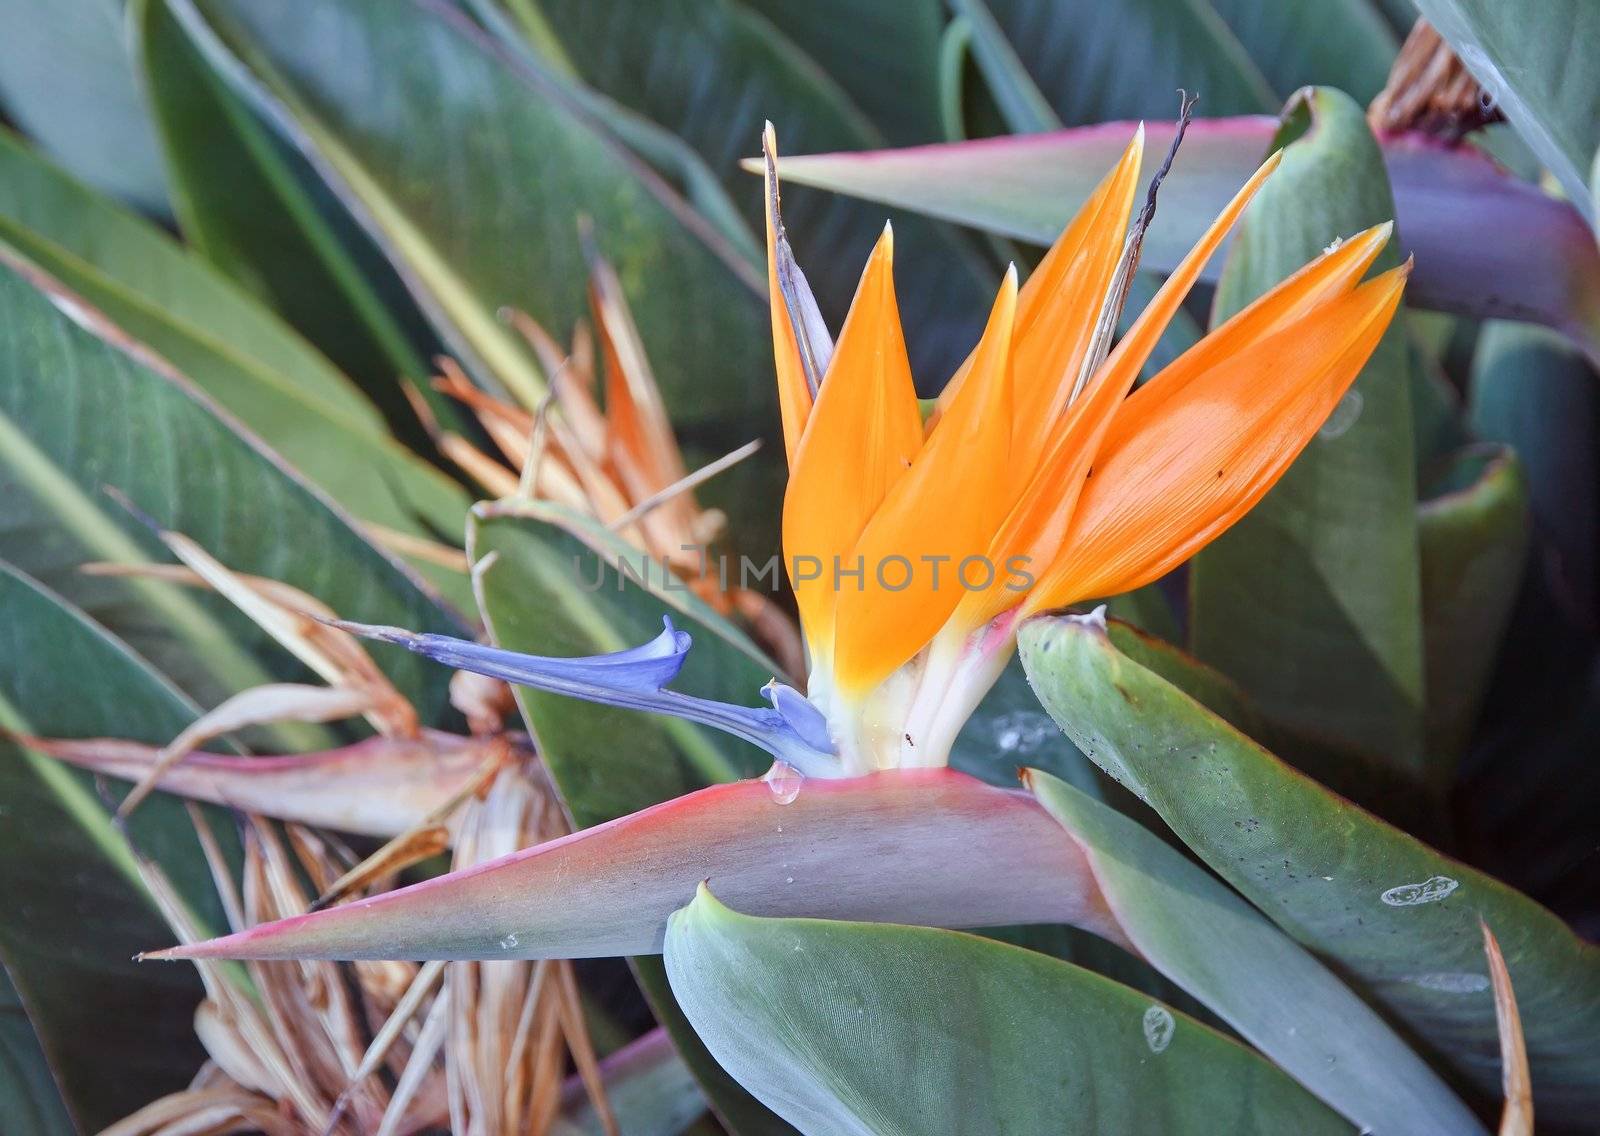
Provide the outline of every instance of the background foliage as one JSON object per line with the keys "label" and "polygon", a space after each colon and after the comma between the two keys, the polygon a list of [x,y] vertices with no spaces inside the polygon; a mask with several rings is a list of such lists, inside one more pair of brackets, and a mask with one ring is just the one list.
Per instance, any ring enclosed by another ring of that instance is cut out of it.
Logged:
{"label": "background foliage", "polygon": [[[146,521],[188,534],[233,569],[294,583],[353,619],[462,633],[484,619],[507,646],[580,655],[648,638],[666,601],[635,586],[582,598],[549,565],[584,547],[561,517],[494,520],[476,538],[500,558],[476,593],[461,573],[402,553],[387,532],[459,546],[474,484],[430,443],[429,425],[477,434],[461,409],[427,385],[445,352],[484,390],[536,406],[551,376],[500,313],[526,311],[564,340],[588,310],[583,223],[618,274],[691,469],[758,437],[764,450],[700,491],[729,517],[729,544],[762,557],[774,551],[782,466],[766,327],[760,184],[744,166],[769,118],[787,156],[1008,137],[993,149],[911,152],[905,165],[794,161],[784,217],[829,324],[837,327],[886,214],[898,229],[900,303],[919,388],[933,394],[969,350],[1007,260],[1029,263],[1126,131],[1022,137],[1066,127],[1173,117],[1177,87],[1199,92],[1203,117],[1164,195],[1149,273],[1272,146],[1288,146],[1283,168],[1251,209],[1220,272],[1163,343],[1164,359],[1336,239],[1398,213],[1400,248],[1419,252],[1412,298],[1339,413],[1263,506],[1177,576],[1112,607],[1155,638],[1123,637],[1114,660],[1048,621],[1024,638],[1037,702],[1016,664],[966,729],[957,764],[999,785],[1034,765],[1176,839],[1343,976],[1485,1115],[1500,1091],[1487,992],[1467,1012],[1381,946],[1382,929],[1341,923],[1341,883],[1313,895],[1268,870],[1304,815],[1325,813],[1350,844],[1306,851],[1367,884],[1453,856],[1485,883],[1525,1015],[1539,1103],[1555,1132],[1600,1108],[1593,1040],[1600,990],[1593,954],[1539,953],[1566,932],[1600,935],[1600,645],[1596,627],[1600,275],[1593,234],[1600,125],[1600,10],[1579,0],[1513,5],[1479,0],[660,0],[0,0],[0,450],[0,726],[33,734],[163,741],[236,689],[306,677],[304,667],[216,596],[156,581],[83,575],[85,561],[167,561]],[[0,739],[0,1114],[42,1134],[95,1130],[191,1078],[200,1058],[188,1026],[198,987],[186,971],[126,961],[167,937],[94,780]],[[937,972],[994,965],[1010,989],[1094,998],[1085,1014],[1113,1013],[1131,990],[1057,969],[1070,959],[1207,1016],[1163,979],[1075,933],[1017,932],[1041,953],[871,926],[755,926],[704,897],[677,918],[704,966],[746,968],[764,991],[842,981],[772,963],[770,953],[825,935],[864,970],[894,950]],[[524,708],[574,818],[587,825],[760,767],[751,751],[711,736],[533,695]],[[1374,134],[1365,118],[1420,8],[1510,120],[1471,138],[1512,172],[1488,177],[1433,141]],[[1217,1117],[1247,1105],[1305,1132],[1338,1122],[1267,1062],[1183,1018],[1174,1052],[1239,1069],[1219,1098],[1178,1107],[1170,1084],[1140,1084],[1141,1108],[1102,1130],[1217,1131]],[[1167,779],[1138,768],[1109,672],[1173,701],[1171,743],[1239,754],[1184,800],[1124,789]],[[682,1020],[658,960],[640,960],[635,977],[732,1132],[786,1130],[718,1068]],[[207,918],[219,917],[183,809],[158,797],[132,834]],[[740,631],[706,615],[687,687],[732,698],[759,685],[766,662]],[[396,651],[381,664],[432,725],[455,726],[441,672]],[[1440,923],[1426,974],[1477,973],[1475,909]],[[343,727],[295,725],[241,735],[240,750],[316,749],[353,736]],[[1048,1075],[1048,1042],[1019,1031],[1017,1063],[995,1053],[997,1094]],[[957,988],[946,1007],[952,1036],[972,1026],[1003,992]],[[1239,858],[1230,792],[1262,809],[1266,832]],[[1098,712],[1067,739],[1046,714],[1063,688]],[[888,974],[864,992],[897,1016],[916,1010],[918,992]],[[1095,1076],[1126,1087],[1141,1052],[1093,1048]],[[1070,675],[1038,661],[1050,636],[1086,658]],[[791,1069],[817,1021],[764,1057]],[[1062,172],[1060,183],[1017,176],[1034,160]],[[622,1015],[644,1018],[625,978]]]}

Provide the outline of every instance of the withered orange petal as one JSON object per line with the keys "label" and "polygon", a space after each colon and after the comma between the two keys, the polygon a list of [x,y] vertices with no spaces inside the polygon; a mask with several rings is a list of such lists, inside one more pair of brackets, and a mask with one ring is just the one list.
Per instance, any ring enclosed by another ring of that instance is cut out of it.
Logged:
{"label": "withered orange petal", "polygon": [[[792,564],[796,557],[814,557],[826,567],[850,552],[871,517],[895,484],[908,472],[922,444],[923,429],[894,291],[892,230],[886,227],[866,266],[792,466],[783,512],[784,548]],[[822,579],[794,581],[806,635],[814,649],[825,649],[833,614],[834,590],[826,573]]]}
{"label": "withered orange petal", "polygon": [[1007,274],[973,358],[967,389],[943,417],[902,479],[892,488],[862,534],[849,561],[865,568],[860,587],[848,579],[839,589],[834,664],[836,682],[846,697],[870,689],[917,653],[945,621],[961,596],[960,563],[965,557],[979,558],[1007,509],[1011,427],[1012,372],[1011,349],[1017,298],[1015,268]]}
{"label": "withered orange petal", "polygon": [[[1025,613],[1132,590],[1167,573],[1229,527],[1266,493],[1313,437],[1364,366],[1397,310],[1409,266],[1400,267],[1323,304],[1309,315],[1193,377],[1154,417],[1132,414],[1133,428],[1117,415],[1079,502],[1060,561],[1040,582],[1026,601]],[[1153,383],[1129,398],[1129,410],[1153,388]]]}

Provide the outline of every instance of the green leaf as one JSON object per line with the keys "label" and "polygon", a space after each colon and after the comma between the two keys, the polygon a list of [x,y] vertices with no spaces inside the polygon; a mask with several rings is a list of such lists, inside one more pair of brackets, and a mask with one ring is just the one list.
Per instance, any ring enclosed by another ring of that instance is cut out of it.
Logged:
{"label": "green leaf", "polygon": [[1591,366],[1559,338],[1542,329],[1497,321],[1484,326],[1472,364],[1468,410],[1471,429],[1479,438],[1513,447],[1526,475],[1537,532],[1537,566],[1561,606],[1579,622],[1591,622],[1595,608],[1596,556],[1600,534],[1595,517],[1600,511],[1600,454],[1596,448],[1596,433],[1600,423],[1600,380]]}
{"label": "green leaf", "polygon": [[25,1131],[43,1136],[74,1136],[76,1131],[57,1090],[44,1053],[4,966],[0,966],[0,1111],[22,1125]]}
{"label": "green leaf", "polygon": [[[781,151],[872,149],[884,140],[832,79],[765,19],[731,0],[620,0],[598,6],[581,0],[541,0],[541,7],[585,81],[684,139],[721,179],[752,232],[763,232],[765,206],[756,179],[740,169],[739,161],[757,150],[763,118],[774,122]],[[979,335],[998,280],[950,230],[918,217],[896,216],[897,295],[915,371],[936,388],[956,369]],[[881,209],[806,189],[784,193],[785,228],[825,313],[837,328],[855,292],[863,265],[885,222]]]}
{"label": "green leaf", "polygon": [[93,192],[9,133],[0,132],[0,232],[36,260],[41,249],[52,249],[56,260],[142,298],[192,335],[211,334],[224,341],[233,353],[283,377],[294,387],[374,433],[382,432],[382,421],[365,398],[318,351],[207,264],[155,226]]}
{"label": "green leaf", "polygon": [[800,5],[789,0],[742,0],[743,6],[760,12],[811,58],[818,61],[893,144],[900,145],[937,141],[945,136],[938,112],[940,95],[939,56],[946,15],[941,0],[898,0],[893,4],[864,4],[851,0],[814,0]]}
{"label": "green leaf", "polygon": [[1478,713],[1517,595],[1528,546],[1529,527],[1528,486],[1515,452],[1505,447],[1484,445],[1460,452],[1435,493],[1418,506],[1424,636],[1427,655],[1427,734],[1432,776],[1442,786],[1447,785],[1476,725]]}
{"label": "green leaf", "polygon": [[[0,739],[0,804],[8,818],[0,828],[0,890],[8,911],[0,926],[0,956],[22,1000],[67,1106],[84,1129],[99,1129],[165,1092],[184,1088],[204,1059],[191,1020],[203,990],[188,967],[142,967],[132,961],[135,952],[172,935],[145,891],[129,845],[115,827],[91,777]],[[35,582],[0,564],[0,726],[41,734],[114,735],[162,745],[194,719],[197,710],[137,656]],[[131,820],[129,836],[134,846],[161,865],[204,922],[218,927],[224,921],[199,844],[181,801],[157,794]],[[214,818],[218,835],[227,840],[232,827],[222,815]]]}
{"label": "green leaf", "polygon": [[[581,213],[592,218],[597,244],[617,270],[692,467],[757,436],[774,436],[777,419],[759,277],[669,190],[624,152],[554,84],[512,65],[456,11],[418,0],[312,0],[286,8],[229,0],[171,0],[171,7],[220,73],[263,108],[290,140],[315,162],[340,198],[377,238],[453,351],[485,383],[510,390],[531,404],[544,388],[531,354],[494,314],[503,304],[522,309],[562,336],[586,313],[586,270],[576,222]],[[772,489],[776,465],[769,457],[742,464],[707,493],[734,515]],[[757,542],[761,534],[739,529],[739,537]]]}
{"label": "green leaf", "polygon": [[[1284,98],[1303,86],[1322,85],[1340,88],[1365,106],[1383,89],[1400,43],[1394,31],[1369,0],[1208,0],[1204,0],[1226,23],[1273,90]],[[1205,101],[1206,92],[1201,88],[1202,112],[1212,114]]]}
{"label": "green leaf", "polygon": [[738,1080],[803,1132],[873,1134],[946,1132],[1057,1133],[1348,1132],[1350,1127],[1262,1058],[1192,1020],[1098,975],[1030,951],[954,932],[873,924],[747,917],[722,906],[703,885],[693,903],[672,916],[665,960],[672,987],[707,1046]]}
{"label": "green leaf", "polygon": [[[1218,1014],[1244,1038],[1341,1114],[1369,1131],[1464,1133],[1479,1128],[1474,1118],[1420,1058],[1342,982],[1227,887],[1145,828],[1048,774],[1031,773],[1028,786],[1081,847],[1106,902],[1140,956]],[[1337,1031],[1303,1028],[1309,1022],[1338,1022]]]}
{"label": "green leaf", "polygon": [[1132,0],[1111,6],[1091,0],[989,0],[989,7],[1004,34],[1062,122],[1073,125],[1148,117],[1165,121],[1176,116],[1178,87],[1201,94],[1203,112],[1210,116],[1270,111],[1281,101],[1228,26],[1207,4],[1186,0]]}
{"label": "green leaf", "polygon": [[[695,645],[674,687],[704,696],[747,703],[776,669],[739,631],[711,613],[685,590],[660,590],[661,577],[641,571],[641,555],[602,528],[554,506],[540,506],[532,519],[482,523],[474,545],[481,612],[495,643],[512,650],[555,655],[591,655],[648,640],[659,631],[664,614],[693,635]],[[518,690],[519,705],[577,829],[587,828],[715,782],[759,775],[771,761],[755,748],[689,723],[608,708],[528,690]],[[659,958],[630,960],[659,1021],[669,1031],[715,1110],[741,1136],[779,1135],[789,1129],[734,1084],[705,1050],[674,1001]],[[637,574],[625,577],[614,565],[630,563]],[[659,585],[648,589],[636,582],[642,577]]]}
{"label": "green leaf", "polygon": [[968,30],[971,51],[1010,133],[1019,134],[1042,132],[1060,128],[1062,123],[1028,74],[1016,52],[1006,39],[993,15],[983,0],[950,0],[952,9]]}
{"label": "green leaf", "polygon": [[577,106],[603,121],[614,134],[674,187],[694,207],[739,256],[757,266],[764,260],[764,250],[717,175],[691,146],[677,135],[611,97],[589,87],[579,80],[568,53],[532,0],[466,0],[474,16],[525,66],[541,73],[550,81],[560,83]]}
{"label": "green leaf", "polygon": [[1600,1099],[1600,1056],[1588,1041],[1600,1024],[1600,950],[1581,941],[1560,920],[1524,896],[1365,813],[1284,764],[1180,691],[1118,652],[1095,620],[1060,617],[1031,621],[1019,634],[1023,661],[1042,702],[1077,745],[1153,807],[1194,853],[1271,919],[1348,978],[1370,1002],[1407,1030],[1425,1054],[1490,1100],[1498,1099],[1500,1080],[1497,1029],[1478,928],[1479,917],[1488,922],[1505,951],[1522,1012],[1540,1115],[1558,1123],[1592,1115]]}
{"label": "green leaf", "polygon": [[439,416],[450,422],[455,406],[429,387],[429,357],[439,349],[426,321],[375,244],[324,185],[308,160],[275,135],[270,125],[207,64],[163,0],[129,0],[133,44],[164,153],[177,219],[187,241],[219,270],[281,314],[359,383],[408,443],[427,443],[396,378],[410,379]]}
{"label": "green leaf", "polygon": [[1417,7],[1449,44],[1542,161],[1551,170],[1570,199],[1593,222],[1596,216],[1590,172],[1600,147],[1600,79],[1591,63],[1600,51],[1600,9],[1585,0],[1545,0],[1535,5],[1508,5],[1487,0],[1416,0]]}
{"label": "green leaf", "polygon": [[121,0],[55,0],[43,5],[23,0],[0,2],[0,24],[7,32],[0,40],[0,110],[85,181],[146,211],[164,213],[167,207],[160,157],[124,41],[123,14]]}
{"label": "green leaf", "polygon": [[[469,504],[460,488],[392,440],[371,405],[335,370],[275,317],[160,232],[89,192],[0,134],[0,238],[109,317],[122,330],[167,359],[226,410],[245,423],[301,473],[362,520],[423,538],[438,535],[454,540]],[[439,571],[440,584],[456,584],[456,599],[471,603],[462,575]]]}
{"label": "green leaf", "polygon": [[[608,1055],[600,1062],[607,1100],[620,1132],[633,1136],[679,1136],[705,1114],[705,1100],[669,1038],[662,1030],[654,1030]],[[551,1136],[601,1136],[606,1130],[587,1095],[574,1094],[569,1081],[564,1108],[550,1130]]]}
{"label": "green leaf", "polygon": [[[1422,652],[1409,373],[1402,313],[1328,424],[1263,501],[1191,562],[1190,641],[1196,656],[1239,681],[1266,712],[1306,731],[1349,741],[1417,774],[1421,770]],[[1218,287],[1213,322],[1218,324],[1320,253],[1327,244],[1395,216],[1382,159],[1358,105],[1335,91],[1320,89],[1297,98],[1283,140],[1288,143],[1282,164],[1249,208],[1239,227]],[[1399,262],[1392,245],[1379,259],[1380,268]]]}
{"label": "green leaf", "polygon": [[[105,490],[116,489],[160,525],[187,534],[234,570],[284,580],[352,617],[449,630],[458,628],[410,575],[363,540],[342,513],[283,466],[280,459],[219,415],[191,384],[35,269],[0,250],[0,470],[8,489],[0,498],[0,553],[123,638],[199,702],[208,705],[268,678],[301,675],[299,665],[218,597],[160,582],[85,576],[78,568],[91,559],[140,564],[170,559],[151,533]],[[445,708],[447,675],[419,660],[395,658],[388,671],[428,721]],[[325,730],[284,727],[278,744],[326,743]]]}

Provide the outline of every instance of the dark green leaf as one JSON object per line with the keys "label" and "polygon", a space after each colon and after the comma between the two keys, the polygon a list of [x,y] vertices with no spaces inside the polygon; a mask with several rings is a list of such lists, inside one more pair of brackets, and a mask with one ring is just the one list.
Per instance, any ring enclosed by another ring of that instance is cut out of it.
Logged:
{"label": "dark green leaf", "polygon": [[1581,356],[1557,336],[1539,328],[1496,321],[1484,326],[1472,366],[1468,416],[1473,432],[1482,439],[1513,447],[1526,474],[1537,531],[1536,564],[1558,602],[1577,620],[1592,623],[1595,605],[1600,469],[1595,437],[1600,426],[1600,378]]}
{"label": "dark green leaf", "polygon": [[1044,705],[1077,745],[1152,806],[1191,849],[1265,914],[1347,977],[1365,997],[1405,1029],[1426,1054],[1491,1101],[1498,1098],[1500,1079],[1497,1028],[1477,920],[1486,919],[1502,945],[1517,991],[1541,1116],[1555,1122],[1590,1116],[1600,1102],[1600,1055],[1589,1041],[1600,1024],[1600,951],[1578,939],[1560,920],[1524,896],[1378,820],[1288,767],[1174,687],[1118,652],[1094,620],[1060,617],[1035,620],[1019,636],[1023,661]]}
{"label": "dark green leaf", "polygon": [[43,1136],[74,1136],[75,1129],[63,1103],[34,1030],[4,967],[0,965],[0,1111],[28,1132]]}
{"label": "dark green leaf", "polygon": [[[105,490],[116,489],[159,524],[187,534],[232,569],[290,582],[353,618],[454,630],[434,601],[399,565],[376,551],[331,504],[288,471],[275,456],[221,417],[191,384],[35,269],[7,255],[0,262],[0,502],[0,552],[125,639],[204,705],[277,675],[299,675],[298,665],[219,598],[164,583],[85,576],[78,570],[85,561],[145,562],[170,559],[151,533]],[[389,672],[429,721],[445,708],[447,676],[419,659],[395,658]],[[325,741],[325,731],[284,728],[283,743]]]}
{"label": "dark green leaf", "polygon": [[[764,19],[731,0],[619,0],[598,6],[581,0],[542,0],[541,7],[585,81],[686,140],[722,180],[752,233],[764,230],[764,207],[758,180],[739,168],[739,161],[757,151],[763,119],[773,120],[781,152],[870,149],[882,144],[882,137],[829,76]],[[914,369],[934,390],[954,371],[978,337],[997,280],[949,230],[919,217],[895,216],[898,298]],[[784,194],[784,219],[790,239],[829,320],[837,328],[849,306],[867,256],[885,223],[882,209],[798,187]]]}
{"label": "dark green leaf", "polygon": [[[0,237],[106,315],[124,331],[171,362],[224,409],[245,423],[301,473],[361,520],[420,537],[440,535],[453,540],[460,531],[468,502],[460,488],[392,440],[372,407],[348,381],[272,315],[207,266],[147,224],[100,199],[0,135]],[[455,599],[471,603],[463,575],[439,570],[441,585],[455,585]]]}
{"label": "dark green leaf", "polygon": [[1515,453],[1505,447],[1483,446],[1461,452],[1433,495],[1418,506],[1427,687],[1427,735],[1431,777],[1437,784],[1447,785],[1470,738],[1517,594],[1527,552],[1529,524],[1527,483]]}
{"label": "dark green leaf", "polygon": [[989,7],[1005,35],[1061,120],[1069,125],[1142,118],[1169,119],[1176,115],[1179,87],[1201,96],[1203,113],[1212,116],[1270,111],[1281,101],[1227,24],[1206,4],[1183,0],[1130,0],[1116,5],[1089,0],[989,0]]}
{"label": "dark green leaf", "polygon": [[52,0],[44,5],[24,0],[7,0],[0,4],[0,26],[7,30],[0,38],[0,110],[85,181],[146,211],[165,213],[167,205],[159,152],[126,48],[121,0]]}
{"label": "dark green leaf", "polygon": [[[1123,933],[1149,963],[1207,1005],[1263,1053],[1345,1117],[1369,1130],[1450,1136],[1474,1130],[1477,1122],[1430,1068],[1342,982],[1218,880],[1143,827],[1048,775],[1033,773],[1028,786],[1079,845]],[[1300,1028],[1309,1022],[1338,1022],[1338,1030]]]}
{"label": "dark green leaf", "polygon": [[413,381],[438,414],[449,421],[452,405],[429,388],[429,358],[438,344],[391,266],[321,181],[308,161],[274,134],[269,124],[209,67],[162,0],[130,0],[130,19],[136,52],[165,157],[177,219],[188,241],[220,270],[284,316],[361,385],[407,441],[420,445],[425,439],[396,379]]}
{"label": "dark green leaf", "polygon": [[[1191,568],[1190,638],[1196,655],[1239,681],[1266,712],[1304,730],[1353,743],[1413,773],[1421,769],[1422,653],[1408,355],[1401,314],[1344,401],[1278,485],[1234,527],[1195,558]],[[1297,101],[1283,141],[1289,142],[1282,165],[1249,208],[1235,237],[1217,294],[1213,322],[1220,322],[1316,256],[1330,243],[1395,215],[1381,156],[1359,107],[1340,93],[1320,88]],[[1380,257],[1380,267],[1398,262],[1393,246]]]}
{"label": "dark green leaf", "polygon": [[1369,0],[1204,0],[1225,21],[1272,88],[1283,98],[1305,85],[1337,86],[1365,106],[1383,89],[1399,45],[1397,35]]}
{"label": "dark green leaf", "polygon": [[[692,467],[759,435],[774,436],[777,419],[760,278],[655,177],[635,162],[555,85],[509,62],[455,10],[417,0],[306,0],[286,7],[221,0],[170,0],[212,65],[259,104],[318,167],[341,198],[378,239],[448,343],[480,380],[536,402],[544,386],[531,355],[494,313],[503,305],[523,309],[562,336],[585,314],[587,274],[576,225],[580,213],[592,218],[597,243],[618,272]],[[707,493],[736,517],[772,489],[773,459],[743,463]],[[763,534],[737,526],[738,538],[760,545]]]}
{"label": "dark green leaf", "polygon": [[1017,53],[1006,39],[993,15],[983,0],[951,0],[952,8],[965,25],[973,57],[983,75],[989,92],[1010,133],[1019,134],[1042,132],[1060,128],[1062,123],[1029,75]]}
{"label": "dark green leaf", "polygon": [[744,6],[762,13],[808,56],[819,62],[894,145],[934,142],[944,137],[938,111],[940,94],[939,57],[945,17],[943,0],[897,0],[892,4],[859,3],[855,0],[810,0],[806,4],[787,0],[741,0]]}
{"label": "dark green leaf", "polygon": [[[0,805],[8,818],[0,827],[0,895],[8,914],[0,924],[0,952],[70,1110],[85,1129],[96,1129],[189,1082],[204,1058],[191,1021],[203,991],[190,968],[139,966],[132,955],[172,936],[143,887],[132,851],[115,827],[91,777],[0,740]],[[0,726],[46,735],[117,736],[162,745],[195,718],[196,709],[127,648],[32,581],[0,564]],[[223,917],[192,825],[180,801],[157,794],[130,821],[133,845],[161,865],[204,922],[219,928]],[[232,825],[218,816],[218,836],[229,837]]]}
{"label": "dark green leaf", "polygon": [[602,121],[615,135],[682,194],[739,256],[758,266],[764,258],[763,248],[716,173],[686,141],[651,119],[581,81],[565,48],[532,0],[467,0],[470,10],[521,64],[543,74],[548,81],[560,83],[576,105]]}

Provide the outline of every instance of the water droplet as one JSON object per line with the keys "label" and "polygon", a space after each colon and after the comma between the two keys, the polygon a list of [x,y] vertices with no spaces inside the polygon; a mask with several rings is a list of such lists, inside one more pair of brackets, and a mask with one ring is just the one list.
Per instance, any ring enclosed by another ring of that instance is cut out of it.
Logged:
{"label": "water droplet", "polygon": [[773,800],[780,805],[787,805],[793,802],[799,795],[804,778],[804,774],[782,760],[776,760],[762,778],[767,784]]}
{"label": "water droplet", "polygon": [[511,933],[499,940],[499,947],[504,950],[509,950],[518,946],[518,938],[515,933]]}
{"label": "water droplet", "polygon": [[1336,439],[1346,433],[1358,420],[1363,410],[1364,400],[1361,392],[1352,389],[1346,392],[1318,432],[1318,437],[1324,440]]}
{"label": "water droplet", "polygon": [[1143,1034],[1151,1053],[1160,1054],[1170,1045],[1175,1029],[1175,1021],[1171,1013],[1164,1007],[1152,1004],[1143,1014],[1142,1023]]}
{"label": "water droplet", "polygon": [[1388,889],[1381,893],[1381,900],[1387,905],[1397,907],[1414,906],[1443,900],[1455,891],[1459,885],[1458,881],[1444,876],[1434,876],[1422,882],[1399,885]]}
{"label": "water droplet", "polygon": [[1054,722],[1047,714],[1026,710],[1018,710],[1003,714],[996,719],[993,726],[996,747],[1003,753],[1031,753],[1057,736],[1058,732]]}
{"label": "water droplet", "polygon": [[1491,984],[1489,977],[1482,974],[1441,972],[1402,977],[1401,981],[1425,989],[1444,993],[1463,994],[1481,993],[1489,989]]}

